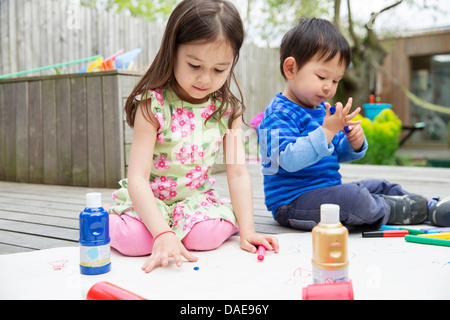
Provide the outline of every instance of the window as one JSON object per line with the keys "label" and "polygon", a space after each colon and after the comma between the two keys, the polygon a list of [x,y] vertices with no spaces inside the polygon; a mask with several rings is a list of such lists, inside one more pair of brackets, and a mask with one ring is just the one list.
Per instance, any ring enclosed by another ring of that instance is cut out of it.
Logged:
{"label": "window", "polygon": [[[446,106],[450,109],[450,53],[443,55],[439,55],[419,57],[414,57],[411,62],[412,68],[411,91],[418,96],[426,101],[442,106]],[[425,122],[426,126],[424,130],[414,134],[411,138],[412,142],[431,142],[449,143],[450,115],[436,112],[422,108],[412,102],[411,107],[411,117],[412,123]]]}

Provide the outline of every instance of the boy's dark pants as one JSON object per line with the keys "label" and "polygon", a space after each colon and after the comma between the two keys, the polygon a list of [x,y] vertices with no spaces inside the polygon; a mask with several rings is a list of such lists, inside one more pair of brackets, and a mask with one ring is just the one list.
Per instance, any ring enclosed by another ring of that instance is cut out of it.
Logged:
{"label": "boy's dark pants", "polygon": [[280,206],[277,210],[275,219],[283,226],[291,227],[296,229],[310,231],[314,226],[320,222],[320,208],[321,204],[336,204],[340,206],[340,220],[345,225],[351,226],[369,225],[380,226],[388,221],[390,208],[387,202],[381,195],[404,195],[409,194],[400,185],[391,183],[385,180],[372,179],[355,182],[347,183],[336,186],[315,189],[305,193],[289,204]]}

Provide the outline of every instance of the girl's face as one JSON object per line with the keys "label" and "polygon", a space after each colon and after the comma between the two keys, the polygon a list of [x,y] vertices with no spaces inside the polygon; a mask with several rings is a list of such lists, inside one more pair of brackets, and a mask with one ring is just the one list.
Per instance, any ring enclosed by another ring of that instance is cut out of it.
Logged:
{"label": "girl's face", "polygon": [[217,40],[213,42],[196,42],[179,45],[176,56],[174,68],[174,73],[177,83],[174,87],[174,90],[180,99],[195,104],[206,102],[210,95],[220,89],[227,79],[232,67],[235,58],[233,49],[227,40]]}
{"label": "girl's face", "polygon": [[306,108],[314,108],[323,102],[327,101],[335,95],[339,81],[343,78],[346,67],[340,63],[340,56],[336,55],[333,59],[327,62],[314,58],[307,62],[299,71],[295,65],[293,75],[288,80],[287,88],[283,94],[292,101]]}

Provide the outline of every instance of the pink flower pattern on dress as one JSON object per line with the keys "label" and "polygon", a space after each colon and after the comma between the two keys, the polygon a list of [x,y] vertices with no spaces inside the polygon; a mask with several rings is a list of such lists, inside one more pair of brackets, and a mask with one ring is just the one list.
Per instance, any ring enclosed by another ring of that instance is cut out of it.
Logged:
{"label": "pink flower pattern on dress", "polygon": [[208,178],[208,171],[210,168],[210,166],[196,166],[195,168],[189,171],[185,178],[185,185],[191,190],[197,189],[201,187],[203,184]]}
{"label": "pink flower pattern on dress", "polygon": [[169,201],[174,197],[177,195],[176,188],[177,190],[177,183],[175,182],[170,178],[163,176],[155,178],[153,181],[150,182],[151,188],[155,197],[159,199],[165,201],[163,200]]}
{"label": "pink flower pattern on dress", "polygon": [[167,158],[165,155],[160,155],[154,159],[154,167],[159,171],[164,171],[171,168],[169,165],[171,162]]}
{"label": "pink flower pattern on dress", "polygon": [[174,209],[173,214],[173,226],[175,227],[177,226],[179,221],[184,217],[184,211],[183,213],[184,207],[183,205],[177,204]]}
{"label": "pink flower pattern on dress", "polygon": [[208,191],[203,193],[206,197],[209,202],[214,203],[216,202],[216,198],[213,191],[211,190]]}
{"label": "pink flower pattern on dress", "polygon": [[210,219],[206,214],[199,211],[195,211],[197,212],[190,214],[189,213],[185,215],[185,221],[183,227],[183,231],[190,231],[194,225],[196,223],[202,221],[210,220]]}
{"label": "pink flower pattern on dress", "polygon": [[157,136],[157,140],[161,142],[161,143],[165,143],[165,138],[163,132],[165,118],[163,113],[157,112],[159,113],[153,113],[153,114],[158,121],[159,123],[159,127]]}
{"label": "pink flower pattern on dress", "polygon": [[199,201],[199,206],[204,207],[211,207],[212,205],[212,203],[208,201],[201,201],[200,203]]}
{"label": "pink flower pattern on dress", "polygon": [[207,201],[212,204],[217,204],[221,205],[226,204],[231,204],[231,200],[228,198],[224,198],[217,200],[215,195],[213,191],[211,190],[208,191],[203,193],[205,196]]}
{"label": "pink flower pattern on dress", "polygon": [[171,130],[175,138],[185,138],[189,136],[195,128],[195,124],[194,113],[185,108],[177,108],[173,114],[172,125]]}
{"label": "pink flower pattern on dress", "polygon": [[160,103],[163,108],[164,104],[164,97],[162,93],[163,88],[159,88],[159,89],[154,90],[150,90],[152,91],[154,96],[159,103],[160,101]]}
{"label": "pink flower pattern on dress", "polygon": [[175,159],[178,161],[182,164],[189,163],[193,163],[199,160],[204,157],[204,152],[203,148],[197,145],[187,144],[180,149],[179,152],[175,153]]}
{"label": "pink flower pattern on dress", "polygon": [[201,113],[201,117],[204,119],[206,119],[214,113],[216,109],[216,105],[215,107],[214,102],[212,102],[207,106],[205,107],[200,109]]}
{"label": "pink flower pattern on dress", "polygon": [[218,137],[214,143],[214,152],[218,152],[220,149],[221,143],[223,142],[223,138],[222,137]]}
{"label": "pink flower pattern on dress", "polygon": [[[222,121],[212,121],[205,126],[205,120],[218,110],[217,106],[217,98],[212,97],[209,101],[200,106],[190,106],[177,98],[172,88],[165,89],[149,90],[145,95],[137,96],[135,100],[152,99],[151,110],[159,125],[154,152],[150,186],[165,219],[178,236],[185,236],[193,227],[196,223],[207,220],[220,218],[235,223],[235,217],[230,206],[224,208],[221,204],[230,204],[229,199],[222,199],[212,188],[215,182],[214,178],[210,176],[211,164],[220,148],[226,131],[226,125],[224,121],[230,116],[230,110],[226,111]],[[139,218],[132,203],[127,190],[121,189],[123,193],[113,194],[113,198],[118,205],[121,212]],[[122,187],[126,189],[126,183]]]}
{"label": "pink flower pattern on dress", "polygon": [[219,201],[217,203],[221,205],[227,204],[231,204],[231,200],[228,198],[221,198],[223,199],[219,199]]}

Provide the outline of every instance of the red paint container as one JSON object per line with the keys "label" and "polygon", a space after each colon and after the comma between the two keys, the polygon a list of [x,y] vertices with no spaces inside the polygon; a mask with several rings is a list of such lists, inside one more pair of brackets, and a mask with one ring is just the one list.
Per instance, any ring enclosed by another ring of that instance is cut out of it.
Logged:
{"label": "red paint container", "polygon": [[87,300],[146,300],[146,299],[138,295],[119,287],[108,282],[100,282],[91,287],[87,294]]}

